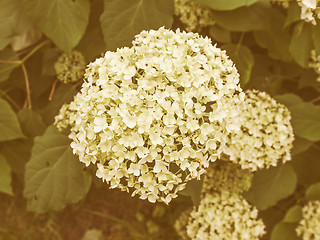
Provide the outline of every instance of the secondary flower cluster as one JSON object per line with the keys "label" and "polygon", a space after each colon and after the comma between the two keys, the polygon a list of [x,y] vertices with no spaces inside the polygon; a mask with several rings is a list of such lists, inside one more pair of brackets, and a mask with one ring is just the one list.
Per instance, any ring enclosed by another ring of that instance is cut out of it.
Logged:
{"label": "secondary flower cluster", "polygon": [[264,225],[261,219],[258,219],[258,210],[250,205],[248,203],[244,198],[239,195],[224,191],[210,194],[206,194],[204,198],[200,202],[198,210],[191,211],[191,218],[187,226],[187,233],[191,240],[199,240],[197,239],[208,240],[216,239],[223,240],[244,240],[251,239],[253,240],[258,239],[265,233],[264,229]]}
{"label": "secondary flower cluster", "polygon": [[320,19],[320,13],[319,0],[297,0],[298,5],[301,7],[301,13],[300,18],[305,21],[307,22],[311,22],[312,24],[316,25],[316,20],[319,19]]}
{"label": "secondary flower cluster", "polygon": [[69,55],[65,53],[62,54],[58,59],[54,66],[55,68],[58,80],[59,80],[64,83],[73,83],[78,81],[82,79],[85,72],[86,67],[86,63],[84,58],[80,51],[72,51]]}
{"label": "secondary flower cluster", "polygon": [[303,218],[296,229],[298,236],[302,237],[303,240],[320,240],[320,200],[315,200],[313,201],[309,201],[302,209],[302,216]]}
{"label": "secondary flower cluster", "polygon": [[241,169],[239,165],[230,162],[222,161],[217,161],[210,164],[204,179],[199,207],[192,210],[188,209],[182,213],[176,221],[174,226],[178,234],[183,240],[194,239],[201,239],[205,240],[218,239],[234,239],[238,240],[253,239],[257,239],[264,234],[264,225],[262,220],[258,219],[258,213],[257,209],[249,205],[246,201],[240,194],[250,188],[253,175],[250,171]]}
{"label": "secondary flower cluster", "polygon": [[197,34],[168,30],[161,28],[157,30],[143,31],[134,39],[132,48],[125,47],[113,52],[106,52],[105,56],[88,65],[81,90],[70,104],[63,107],[56,119],[56,125],[61,129],[70,126],[73,152],[87,165],[97,163],[98,169],[96,175],[111,184],[111,188],[119,188],[128,192],[132,189],[132,195],[138,194],[143,199],[147,198],[150,202],[161,201],[167,203],[177,196],[177,192],[183,189],[187,181],[194,178],[199,178],[211,161],[215,161],[222,151],[228,132],[235,130],[238,126],[231,123],[230,118],[238,114],[234,105],[243,100],[244,95],[239,86],[239,76],[234,65],[225,52],[212,45],[210,39],[201,37]]}
{"label": "secondary flower cluster", "polygon": [[293,130],[290,122],[291,118],[289,110],[283,105],[277,102],[266,93],[255,90],[247,90],[245,100],[240,106],[240,115],[236,118],[240,125],[240,131],[234,131],[228,135],[227,143],[223,151],[229,158],[234,163],[240,164],[243,169],[248,169],[252,171],[255,171],[262,168],[267,168],[271,166],[276,166],[279,160],[285,162],[291,159],[290,151],[292,147],[292,143],[294,139]]}
{"label": "secondary flower cluster", "polygon": [[199,4],[190,0],[175,0],[175,14],[185,26],[185,29],[188,31],[200,30],[206,27],[211,26],[215,24],[215,21],[213,17],[213,11],[208,7]]}
{"label": "secondary flower cluster", "polygon": [[313,68],[315,72],[319,75],[317,79],[318,82],[320,82],[320,55],[317,55],[315,50],[312,50],[311,53],[311,59],[309,63],[309,67]]}

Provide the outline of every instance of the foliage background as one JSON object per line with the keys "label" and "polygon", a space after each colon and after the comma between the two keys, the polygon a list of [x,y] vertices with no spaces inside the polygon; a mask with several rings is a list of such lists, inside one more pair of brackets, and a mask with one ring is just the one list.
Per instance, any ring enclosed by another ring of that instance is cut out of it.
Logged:
{"label": "foliage background", "polygon": [[[84,167],[72,153],[67,135],[58,132],[52,124],[62,104],[70,102],[82,83],[70,84],[56,83],[55,62],[63,52],[69,53],[75,49],[81,52],[88,63],[108,50],[130,45],[134,35],[143,30],[156,29],[162,26],[173,29],[185,27],[174,15],[174,0],[1,0],[0,5],[0,192],[0,239],[124,239],[177,239],[172,224],[182,210],[198,202],[200,181],[192,181],[177,199],[168,206],[161,204],[151,204],[115,190],[111,190],[94,177],[94,169]],[[287,10],[266,0],[193,0],[213,9],[216,22],[214,26],[201,30],[201,34],[212,38],[219,47],[223,48],[235,63],[241,75],[242,89],[254,88],[267,92],[290,109],[295,136],[292,160],[284,165],[255,173],[252,187],[245,195],[248,201],[259,209],[268,231],[264,239],[298,239],[294,230],[301,217],[301,206],[311,199],[320,199],[320,96],[320,83],[314,70],[309,67],[310,53],[313,49],[320,55],[320,22],[315,25],[300,20],[300,7],[292,0]]]}

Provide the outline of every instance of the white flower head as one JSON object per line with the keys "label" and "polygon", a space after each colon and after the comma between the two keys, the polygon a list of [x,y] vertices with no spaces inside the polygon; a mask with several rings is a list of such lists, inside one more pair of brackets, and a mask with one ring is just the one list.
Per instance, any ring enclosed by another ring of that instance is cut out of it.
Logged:
{"label": "white flower head", "polygon": [[312,201],[309,201],[302,209],[302,219],[299,223],[298,227],[296,229],[297,234],[303,239],[301,240],[320,240],[320,200],[316,200]]}
{"label": "white flower head", "polygon": [[319,0],[297,0],[298,5],[301,7],[301,13],[300,18],[305,21],[307,22],[311,22],[312,24],[316,25],[316,20],[319,19],[320,19],[320,11]]}
{"label": "white flower head", "polygon": [[215,21],[213,15],[214,15],[212,10],[208,7],[192,1],[193,0],[175,0],[175,10],[174,12],[175,14],[185,26],[186,30],[191,31],[198,30],[215,24]]}
{"label": "white flower head", "polygon": [[[161,28],[157,30],[143,31],[134,38],[132,48],[121,48],[114,52],[106,52],[105,56],[88,65],[81,91],[76,96],[69,106],[63,108],[56,120],[59,127],[71,125],[71,132],[69,136],[72,140],[71,146],[82,162],[88,164],[98,162],[99,166],[98,177],[111,184],[112,188],[116,187],[128,192],[132,190],[132,195],[137,195],[152,202],[159,201],[167,203],[177,196],[177,192],[182,190],[188,180],[200,177],[209,162],[214,160],[221,154],[232,113],[237,103],[241,102],[239,82],[239,76],[234,65],[225,52],[212,45],[210,39],[201,37],[197,34],[169,30]],[[61,121],[67,114],[69,121]],[[218,118],[210,117],[212,113]],[[222,118],[220,112],[224,113]]]}
{"label": "white flower head", "polygon": [[251,206],[244,198],[239,195],[230,193],[226,191],[219,192],[221,193],[206,194],[201,200],[198,209],[194,209],[191,213],[191,216],[187,225],[187,234],[191,240],[213,240],[211,239],[228,240],[232,239],[241,240],[258,240],[265,232],[265,227],[261,219],[258,219],[258,213],[257,209]]}
{"label": "white flower head", "polygon": [[291,159],[290,151],[293,145],[294,136],[292,127],[290,122],[291,118],[289,110],[283,105],[277,102],[266,93],[255,90],[246,90],[246,97],[240,108],[240,114],[235,118],[240,124],[240,131],[233,131],[228,136],[227,143],[224,148],[223,152],[227,155],[232,162],[240,164],[242,168],[254,171],[263,168],[267,168],[271,166],[276,166],[279,161],[285,162]]}

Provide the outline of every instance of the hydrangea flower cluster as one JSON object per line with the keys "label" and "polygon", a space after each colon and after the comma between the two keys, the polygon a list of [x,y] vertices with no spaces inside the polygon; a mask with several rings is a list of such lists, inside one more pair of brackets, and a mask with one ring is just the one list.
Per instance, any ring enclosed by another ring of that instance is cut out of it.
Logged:
{"label": "hydrangea flower cluster", "polygon": [[318,82],[320,82],[320,55],[317,55],[315,50],[312,50],[311,53],[311,58],[309,63],[309,67],[313,68],[315,72],[319,75],[317,79]]}
{"label": "hydrangea flower cluster", "polygon": [[200,30],[206,27],[211,26],[215,24],[215,21],[213,17],[213,11],[208,7],[199,4],[190,0],[175,0],[175,14],[185,26],[185,29],[188,31]]}
{"label": "hydrangea flower cluster", "polygon": [[[132,48],[125,47],[113,52],[106,52],[105,56],[88,65],[85,75],[85,80],[80,91],[69,105],[62,108],[54,123],[61,129],[70,126],[71,132],[69,136],[72,140],[71,146],[73,150],[86,165],[97,163],[97,176],[110,184],[112,188],[119,188],[124,191],[132,191],[133,196],[137,194],[143,199],[147,199],[151,202],[160,201],[167,203],[177,196],[177,192],[183,189],[188,180],[200,177],[209,163],[219,157],[226,140],[226,135],[238,127],[231,122],[231,118],[238,114],[235,105],[243,100],[244,96],[239,85],[239,76],[234,65],[225,52],[212,45],[210,38],[202,38],[198,34],[167,30],[162,27],[158,30],[143,31],[134,38]],[[67,115],[70,121],[64,120]]]}
{"label": "hydrangea flower cluster", "polygon": [[312,24],[316,25],[316,19],[320,19],[320,13],[319,0],[297,0],[298,5],[301,7],[301,13],[300,18],[305,21],[307,22],[311,22]]}
{"label": "hydrangea flower cluster", "polygon": [[246,169],[242,169],[239,165],[231,162],[223,161],[217,161],[210,164],[206,172],[203,183],[202,188],[202,194],[204,195],[210,193],[216,192],[227,191],[231,193],[238,194],[248,190],[251,186],[253,176],[252,172]]}
{"label": "hydrangea flower cluster", "polygon": [[241,126],[239,131],[235,131],[228,135],[227,145],[224,148],[224,153],[227,154],[230,160],[235,163],[240,164],[243,169],[248,169],[252,171],[255,171],[262,168],[267,168],[271,166],[276,166],[279,160],[285,162],[291,159],[290,151],[293,145],[294,136],[292,127],[290,122],[291,118],[289,110],[283,105],[277,102],[266,93],[255,90],[247,90],[244,102],[240,106],[241,112],[237,119]]}
{"label": "hydrangea flower cluster", "polygon": [[80,51],[72,51],[69,55],[65,53],[62,54],[58,59],[54,66],[55,68],[58,80],[59,80],[64,83],[73,83],[78,81],[82,79],[84,75],[86,67],[86,63],[84,58]]}
{"label": "hydrangea flower cluster", "polygon": [[263,223],[261,219],[258,219],[258,210],[250,205],[246,200],[239,195],[233,194],[223,190],[222,192],[210,194],[206,194],[204,198],[200,202],[198,210],[193,210],[191,213],[191,218],[187,226],[187,235],[193,240],[199,240],[197,239],[208,240],[216,239],[223,240],[245,240],[249,239],[252,240],[259,239],[265,232]]}
{"label": "hydrangea flower cluster", "polygon": [[296,229],[297,234],[303,239],[301,240],[320,240],[320,200],[315,200],[313,201],[309,201],[302,209],[302,214],[303,218],[299,223],[298,227]]}

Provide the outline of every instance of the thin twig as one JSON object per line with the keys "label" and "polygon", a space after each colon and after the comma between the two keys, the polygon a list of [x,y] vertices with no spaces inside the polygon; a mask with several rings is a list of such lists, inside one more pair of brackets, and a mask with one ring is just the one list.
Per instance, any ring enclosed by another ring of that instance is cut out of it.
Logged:
{"label": "thin twig", "polygon": [[0,93],[1,95],[0,97],[2,97],[2,96],[8,100],[8,102],[9,102],[17,109],[15,110],[20,110],[21,108],[8,94],[0,89]]}
{"label": "thin twig", "polygon": [[48,100],[51,101],[55,90],[56,88],[56,84],[58,83],[58,79],[54,79],[56,80],[53,82],[51,90],[49,96]]}
{"label": "thin twig", "polygon": [[314,103],[320,100],[320,96],[316,98],[308,102],[313,103]]}
{"label": "thin twig", "polygon": [[31,99],[30,88],[28,75],[24,64],[23,62],[21,66],[22,68],[25,80],[26,90],[27,96],[27,100],[29,108],[32,108]]}

